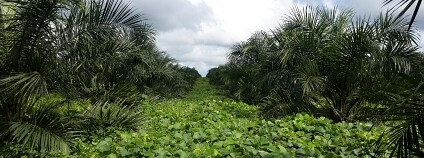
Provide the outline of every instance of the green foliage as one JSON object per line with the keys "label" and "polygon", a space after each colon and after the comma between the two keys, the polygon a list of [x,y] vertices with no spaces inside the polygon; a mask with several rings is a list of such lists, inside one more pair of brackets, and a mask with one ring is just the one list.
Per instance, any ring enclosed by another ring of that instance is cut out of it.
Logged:
{"label": "green foliage", "polygon": [[197,80],[197,79],[201,77],[201,76],[198,72],[198,71],[193,68],[186,67],[182,67],[178,69],[179,72],[185,80],[186,81],[190,84],[189,85],[193,86]]}
{"label": "green foliage", "polygon": [[[369,123],[356,122],[352,123],[341,122],[337,123],[322,117],[316,118],[306,114],[301,114],[281,119],[268,120],[258,119],[256,115],[257,108],[244,103],[227,100],[215,100],[218,98],[206,98],[216,96],[217,91],[207,84],[208,80],[203,78],[197,81],[197,85],[186,99],[144,104],[144,115],[147,119],[144,125],[138,131],[130,132],[116,130],[111,134],[103,138],[96,138],[91,141],[76,139],[73,146],[78,149],[71,155],[78,157],[228,157],[350,157],[372,157],[372,151],[369,145],[377,140],[385,128],[381,126],[374,127]],[[203,90],[204,94],[198,94]]]}
{"label": "green foliage", "polygon": [[209,80],[210,84],[217,86],[223,86],[225,84],[224,77],[223,75],[226,67],[222,66],[218,66],[220,67],[211,68],[208,72],[206,76]]}
{"label": "green foliage", "polygon": [[[397,3],[393,9],[403,8],[398,16],[391,12],[381,13],[377,18],[359,17],[355,18],[350,10],[305,7],[292,9],[290,14],[280,26],[270,33],[257,32],[244,42],[236,43],[230,53],[226,64],[210,70],[207,76],[211,79],[211,83],[227,90],[232,98],[257,105],[261,108],[261,116],[269,118],[276,118],[303,112],[329,118],[335,121],[375,120],[386,121],[396,121],[400,123],[383,134],[377,144],[380,149],[391,149],[391,156],[406,157],[413,155],[420,157],[424,156],[422,141],[422,111],[423,103],[422,98],[423,90],[421,86],[423,82],[422,74],[424,56],[418,49],[417,43],[418,39],[412,24],[422,1],[406,0]],[[412,19],[409,23],[405,20],[404,13],[416,4]],[[395,1],[387,0],[386,5]]]}
{"label": "green foliage", "polygon": [[218,90],[210,85],[210,79],[208,78],[200,78],[196,80],[195,85],[188,95],[187,94],[184,98],[184,100],[193,101],[198,101],[199,99],[204,100],[204,99],[213,100],[223,100],[227,98],[222,95],[223,94],[222,91]]}
{"label": "green foliage", "polygon": [[1,136],[5,138],[5,148],[3,153],[12,153],[12,157],[19,155],[51,155],[51,153],[61,153],[66,154],[71,152],[71,140],[77,137],[87,137],[95,135],[104,135],[109,134],[109,128],[125,130],[137,129],[141,125],[143,117],[140,111],[134,107],[123,105],[123,101],[117,102],[100,101],[96,103],[92,103],[88,101],[76,100],[70,101],[54,95],[49,95],[38,100],[31,108],[24,111],[25,116],[20,116],[20,120],[8,121],[3,122]]}
{"label": "green foliage", "polygon": [[424,109],[423,102],[424,104],[424,97],[423,93],[424,87],[424,83],[420,83],[417,87],[395,94],[389,94],[394,97],[390,107],[386,110],[384,115],[380,116],[380,121],[394,121],[399,122],[392,126],[391,129],[382,134],[379,141],[376,144],[377,147],[381,149],[391,149],[391,155],[399,157],[409,157],[413,156],[422,157],[424,154],[424,121],[423,117]]}
{"label": "green foliage", "polygon": [[90,156],[103,157],[111,156],[124,157],[205,157],[209,156],[218,157],[293,157],[297,156],[328,157],[371,157],[372,153],[369,149],[369,144],[376,141],[384,128],[373,128],[371,123],[338,123],[334,124],[331,120],[323,118],[317,118],[304,114],[299,114],[293,117],[269,121],[255,118],[256,108],[242,103],[226,101],[207,100],[199,103],[177,101],[153,105],[146,105],[150,116],[146,127],[136,132],[127,132],[117,131],[109,137],[88,144],[84,144],[80,152],[73,155],[77,156],[90,157]]}
{"label": "green foliage", "polygon": [[[422,155],[423,122],[422,118],[423,90],[418,83],[422,84],[423,55],[417,52],[417,38],[411,25],[420,5],[419,0],[411,22],[407,24],[401,16],[417,1],[403,1],[397,5],[408,4],[397,18],[388,12],[372,20],[365,18],[353,19],[351,11],[306,7],[302,9],[294,8],[281,26],[270,33],[258,31],[246,41],[233,45],[227,64],[211,70],[208,74],[211,83],[222,86],[236,102],[216,95],[221,93],[210,87],[207,79],[196,80],[201,76],[194,68],[182,66],[155,46],[155,32],[143,16],[120,0],[80,0],[72,1],[50,0],[0,2],[0,157],[63,157],[67,156],[86,157],[168,157],[208,156],[225,157],[307,157],[363,157],[374,156],[368,145],[378,139],[375,153],[385,156],[389,147],[396,156]],[[344,123],[344,119],[351,121],[358,119],[358,110],[370,118],[381,110],[387,111],[382,119],[396,120],[400,124],[379,138],[383,126],[372,128],[367,122]],[[273,117],[303,112],[325,116],[337,122],[304,114],[273,120],[257,119],[257,108],[246,104],[261,104],[262,115]],[[160,102],[144,101],[148,98],[172,98],[184,96],[196,82],[198,84],[185,99]],[[379,105],[378,109],[368,105]],[[147,121],[142,125],[144,117]]]}
{"label": "green foliage", "polygon": [[141,125],[143,118],[142,114],[137,106],[133,107],[125,105],[123,105],[124,101],[119,101],[114,103],[110,103],[106,101],[100,101],[88,106],[84,112],[74,114],[72,117],[74,120],[76,126],[79,126],[79,129],[83,130],[90,135],[96,135],[94,134],[102,135],[106,135],[109,128],[122,129],[137,129]]}
{"label": "green foliage", "polygon": [[[245,41],[234,45],[228,56],[229,61],[224,65],[211,70],[207,76],[211,78],[211,82],[216,85],[220,85],[229,92],[232,98],[251,104],[261,105],[265,117],[276,116],[278,117],[303,112],[321,115],[336,121],[351,121],[369,119],[374,115],[365,115],[373,111],[363,105],[374,104],[378,105],[385,101],[390,100],[390,96],[383,94],[387,92],[395,93],[416,86],[416,81],[422,81],[419,70],[423,66],[418,66],[423,58],[422,54],[418,52],[417,39],[414,30],[408,29],[408,23],[401,17],[397,17],[390,12],[382,13],[374,19],[361,17],[355,18],[351,10],[344,10],[324,8],[314,8],[309,6],[302,8],[293,8],[290,14],[280,26],[270,33],[260,31],[255,33]],[[388,107],[389,103],[383,106]]]}
{"label": "green foliage", "polygon": [[72,138],[82,133],[88,136],[110,128],[124,129],[135,129],[140,125],[142,117],[137,106],[142,102],[146,95],[159,95],[169,97],[179,97],[186,93],[200,76],[195,69],[179,66],[176,61],[157,48],[155,44],[155,32],[142,15],[121,0],[92,0],[72,1],[50,0],[39,0],[35,1],[0,1],[0,136],[0,140],[6,144],[11,144],[23,150],[45,153],[53,151],[61,151],[68,154],[71,150],[69,144]]}

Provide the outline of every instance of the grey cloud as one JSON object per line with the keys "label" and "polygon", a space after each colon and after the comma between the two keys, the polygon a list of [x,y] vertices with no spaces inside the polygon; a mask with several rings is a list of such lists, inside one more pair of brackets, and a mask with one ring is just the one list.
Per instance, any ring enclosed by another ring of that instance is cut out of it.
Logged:
{"label": "grey cloud", "polygon": [[374,16],[378,15],[379,11],[387,10],[387,7],[383,7],[383,4],[384,0],[312,0],[294,0],[295,3],[304,5],[319,6],[325,6],[329,7],[333,6],[337,8],[350,9],[354,11],[356,15],[363,16],[367,15]]}
{"label": "grey cloud", "polygon": [[[381,12],[385,12],[394,6],[396,2],[392,4],[386,5],[388,6],[383,6],[383,0],[376,0],[372,1],[368,0],[342,0],[344,1],[336,0],[331,0],[336,4],[334,5],[339,6],[345,8],[349,8],[353,9],[356,14],[359,15],[365,15],[376,16]],[[424,37],[424,8],[420,8],[420,10],[417,15],[415,19],[414,26],[418,31],[418,33],[422,36],[418,37],[421,38],[421,42],[420,46],[422,47],[424,42],[423,35]],[[408,23],[411,16],[413,8],[411,8],[406,14],[406,20],[408,20]]]}
{"label": "grey cloud", "polygon": [[203,2],[197,4],[193,4],[186,0],[135,0],[130,2],[148,18],[150,23],[160,32],[170,30],[177,28],[198,29],[201,22],[212,19],[213,15],[212,9]]}
{"label": "grey cloud", "polygon": [[184,62],[203,61],[204,61],[209,64],[220,64],[226,59],[226,55],[228,51],[228,48],[226,47],[217,46],[213,45],[194,45],[192,51],[181,56],[183,59],[180,61]]}
{"label": "grey cloud", "polygon": [[181,45],[187,45],[195,43],[195,39],[196,33],[192,30],[185,29],[181,29],[175,28],[174,30],[163,32],[162,31],[158,40],[158,43],[162,44]]}
{"label": "grey cloud", "polygon": [[[215,21],[215,16],[213,10],[206,3],[202,2],[194,4],[187,0],[124,0],[130,2],[137,10],[144,14],[146,18],[151,19],[148,21],[159,33],[157,40],[158,47],[166,52],[176,59],[183,65],[196,68],[204,77],[210,68],[215,67],[226,62],[226,55],[233,43],[238,41],[231,41],[235,39],[225,31],[224,27]],[[330,3],[338,8],[350,8],[358,15],[368,15],[375,16],[381,11],[385,11],[388,7],[382,8],[382,4],[383,0],[293,0],[296,4],[303,5],[307,4],[315,6],[323,6]],[[417,30],[424,36],[424,20],[424,7],[417,16],[415,25],[421,30]],[[274,19],[278,21],[282,19]],[[424,40],[421,40],[422,45]]]}
{"label": "grey cloud", "polygon": [[160,37],[159,42],[164,43],[176,45],[187,45],[191,44],[198,45],[213,45],[225,47],[229,47],[236,41],[232,41],[230,38],[229,39],[227,34],[225,34],[223,30],[213,31],[209,29],[196,30],[184,29],[176,28],[174,29],[169,31],[163,32],[160,33]]}
{"label": "grey cloud", "polygon": [[[376,0],[372,1],[368,0],[342,0],[344,1],[337,0],[333,0],[336,5],[337,6],[345,8],[352,8],[358,16],[359,15],[367,15],[376,16],[381,12],[385,12],[394,7],[396,3],[396,2],[383,6],[383,4],[384,0]],[[417,29],[424,29],[424,12],[422,7],[416,18],[414,25],[415,25]],[[410,11],[406,13],[407,19],[411,18],[410,14],[411,15],[414,8],[411,7]]]}
{"label": "grey cloud", "polygon": [[[355,15],[360,16],[372,16],[370,17],[378,16],[380,12],[385,12],[392,8],[396,3],[389,4],[385,6],[383,6],[383,4],[384,0],[332,0],[328,1],[324,0],[313,0],[315,1],[307,0],[295,0],[293,1],[299,4],[307,4],[315,6],[323,6],[327,4],[324,2],[331,2],[335,7],[339,8],[352,9],[355,13]],[[421,46],[423,46],[422,43],[424,43],[424,30],[424,8],[420,8],[420,10],[415,20],[414,25],[414,26],[418,31],[421,35]],[[409,12],[406,13],[407,17],[406,18],[408,21],[411,17],[412,16],[407,16],[412,14],[412,12],[413,8],[411,8]]]}
{"label": "grey cloud", "polygon": [[[396,2],[386,5],[382,5],[384,4],[384,0],[330,0],[331,3],[335,6],[339,8],[352,9],[355,13],[356,15],[361,16],[378,16],[380,12],[385,12],[389,10],[395,6]],[[417,29],[423,30],[424,28],[424,7],[423,9],[422,7],[417,16],[414,24]],[[311,2],[312,1],[304,0],[295,0],[295,2],[302,3],[306,3],[310,4],[311,3],[316,6],[317,5],[321,6],[325,5],[325,0],[319,0]],[[409,12],[406,13],[407,17],[407,19],[411,18],[411,17],[407,15],[411,15],[414,8],[411,8]]]}
{"label": "grey cloud", "polygon": [[193,49],[177,57],[177,61],[178,59],[182,64],[186,64],[195,66],[198,70],[200,74],[204,76],[210,68],[223,64],[226,62],[226,55],[228,51],[228,47],[224,47],[213,45],[193,45],[192,47]]}
{"label": "grey cloud", "polygon": [[218,32],[209,32],[204,30],[202,31],[196,32],[192,30],[180,29],[174,29],[174,30],[166,32],[161,33],[161,34],[157,41],[158,46],[163,50],[170,54],[175,58],[182,63],[199,63],[201,61],[209,67],[217,66],[226,62],[226,54],[233,42],[228,40],[228,38],[225,34]]}
{"label": "grey cloud", "polygon": [[164,50],[173,57],[178,60],[180,64],[191,67],[195,66],[194,67],[198,70],[201,75],[205,76],[208,70],[213,67],[226,63],[226,55],[228,51],[228,47],[225,47],[217,45],[191,44],[176,45],[171,43],[158,43],[160,48]]}
{"label": "grey cloud", "polygon": [[207,73],[212,67],[204,62],[200,61],[196,62],[181,62],[182,65],[191,67],[195,67],[195,68],[202,76],[206,76]]}
{"label": "grey cloud", "polygon": [[[416,28],[420,30],[424,30],[424,7],[421,7],[415,19],[414,25]],[[424,35],[423,33],[422,35]]]}
{"label": "grey cloud", "polygon": [[193,44],[196,45],[214,46],[221,47],[230,48],[233,44],[234,43],[239,41],[233,41],[231,40],[229,35],[227,35],[224,33],[217,33],[214,35],[207,35],[205,36],[201,35],[197,35]]}

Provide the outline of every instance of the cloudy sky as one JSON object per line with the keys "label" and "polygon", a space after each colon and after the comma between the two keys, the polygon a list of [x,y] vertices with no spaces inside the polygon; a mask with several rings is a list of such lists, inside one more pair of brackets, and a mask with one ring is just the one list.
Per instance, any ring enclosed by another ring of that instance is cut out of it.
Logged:
{"label": "cloudy sky", "polygon": [[[145,16],[158,32],[157,41],[158,47],[169,54],[176,59],[183,65],[196,68],[204,76],[210,68],[215,67],[226,62],[226,55],[232,44],[245,40],[254,32],[258,30],[269,31],[277,27],[288,13],[291,7],[296,6],[301,6],[307,4],[343,8],[352,8],[359,15],[377,15],[381,10],[382,0],[126,0],[140,12]],[[422,30],[424,30],[424,9],[422,9],[418,16],[416,25]],[[423,39],[420,46],[424,45]],[[424,31],[419,31],[423,33],[420,33],[424,35]]]}

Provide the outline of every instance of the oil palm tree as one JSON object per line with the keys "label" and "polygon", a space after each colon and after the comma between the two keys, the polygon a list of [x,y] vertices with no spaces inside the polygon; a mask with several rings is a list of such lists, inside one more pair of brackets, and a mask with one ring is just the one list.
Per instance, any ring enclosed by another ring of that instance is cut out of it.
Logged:
{"label": "oil palm tree", "polygon": [[[140,52],[150,44],[154,36],[151,26],[145,23],[145,19],[126,4],[121,1],[110,0],[100,1],[72,1],[50,0],[38,0],[34,1],[21,1],[1,2],[1,8],[8,7],[13,10],[11,14],[1,14],[1,31],[2,35],[0,47],[1,60],[0,71],[1,76],[0,81],[0,108],[1,126],[0,135],[2,140],[14,142],[39,151],[61,150],[66,153],[70,151],[68,141],[74,132],[79,130],[70,126],[71,122],[63,116],[57,114],[57,107],[62,106],[65,100],[71,100],[77,97],[84,97],[84,90],[93,91],[103,91],[113,89],[117,83],[113,81],[112,73],[125,59],[129,53]],[[62,94],[66,99],[51,105],[40,102],[41,97],[51,92]],[[119,75],[114,78],[121,79]]]}
{"label": "oil palm tree", "polygon": [[[404,157],[416,156],[420,157],[424,156],[423,136],[424,131],[423,108],[424,107],[423,88],[424,79],[422,77],[422,66],[423,56],[422,53],[420,58],[416,58],[413,67],[415,72],[413,76],[403,78],[402,82],[408,81],[409,84],[408,88],[401,90],[387,93],[392,99],[385,103],[391,107],[386,110],[385,114],[380,117],[379,121],[394,121],[400,122],[402,123],[392,128],[385,133],[381,135],[380,139],[376,144],[378,148],[388,148],[392,149],[391,156]],[[409,11],[413,6],[414,8],[409,24],[408,30],[411,30],[423,0],[404,0],[397,2],[390,0],[385,0],[384,5],[392,3],[396,3],[394,7],[392,8],[395,10],[401,9],[397,17],[398,18],[403,18],[406,12]]]}
{"label": "oil palm tree", "polygon": [[231,51],[228,56],[229,61],[228,64],[229,77],[228,78],[228,86],[233,87],[231,92],[236,99],[241,100],[247,103],[252,104],[257,104],[265,97],[267,93],[262,93],[261,83],[260,79],[262,74],[260,72],[262,64],[269,54],[268,49],[269,51],[270,39],[268,33],[261,31],[256,31],[246,42],[236,43],[231,49]]}
{"label": "oil palm tree", "polygon": [[363,18],[353,20],[350,11],[346,10],[338,11],[335,9],[324,9],[307,7],[302,10],[294,8],[286,23],[282,37],[287,45],[283,48],[284,54],[281,60],[286,67],[295,70],[297,75],[293,82],[298,82],[302,85],[304,93],[314,104],[322,108],[332,111],[332,116],[327,116],[337,121],[347,120],[354,116],[353,112],[360,107],[364,103],[372,100],[372,93],[376,92],[376,87],[382,80],[390,80],[387,75],[382,77],[381,74],[389,74],[397,76],[393,74],[409,74],[411,66],[412,59],[418,57],[417,48],[414,44],[416,39],[412,31],[408,30],[408,25],[402,19],[394,18],[391,13],[382,14],[374,20]]}

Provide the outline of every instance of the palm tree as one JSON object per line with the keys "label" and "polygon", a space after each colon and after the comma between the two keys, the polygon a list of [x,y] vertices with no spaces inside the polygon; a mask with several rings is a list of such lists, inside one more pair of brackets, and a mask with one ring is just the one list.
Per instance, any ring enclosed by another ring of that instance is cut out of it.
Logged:
{"label": "palm tree", "polygon": [[[378,148],[376,149],[385,148],[392,148],[391,156],[404,157],[409,157],[413,155],[420,157],[424,157],[423,141],[424,133],[423,106],[424,101],[423,94],[423,85],[422,70],[423,56],[421,53],[421,57],[415,59],[414,71],[416,71],[412,77],[403,77],[403,81],[408,81],[410,86],[406,89],[385,93],[391,97],[392,99],[385,104],[391,106],[386,110],[385,114],[378,118],[381,121],[394,121],[400,122],[402,123],[392,128],[385,133],[381,135],[380,139],[376,144]],[[421,5],[422,0],[405,0],[398,3],[392,8],[396,10],[402,8],[397,18],[402,18],[405,14],[415,3],[415,8],[412,14],[411,21],[410,19],[408,30],[411,30],[417,14]],[[385,0],[384,5],[395,2],[392,0]]]}
{"label": "palm tree", "polygon": [[286,67],[295,70],[297,75],[293,82],[297,82],[301,84],[305,95],[316,105],[333,112],[331,118],[338,121],[352,119],[354,111],[361,107],[363,103],[371,101],[374,92],[382,79],[391,80],[387,75],[383,77],[379,74],[409,74],[411,65],[411,60],[417,56],[417,47],[412,46],[416,39],[413,33],[407,30],[408,25],[398,18],[393,18],[390,13],[383,14],[373,21],[366,19],[362,19],[352,20],[351,13],[349,10],[338,11],[334,9],[329,10],[325,9],[307,7],[302,10],[294,8],[291,14],[286,21],[282,32],[279,38],[283,39],[286,45],[283,48],[284,54],[281,60]]}
{"label": "palm tree", "polygon": [[258,103],[265,97],[267,93],[262,92],[261,84],[261,80],[257,80],[263,75],[260,72],[262,64],[269,54],[268,49],[269,51],[270,41],[267,33],[263,31],[257,31],[245,42],[240,43],[236,43],[231,49],[231,51],[228,56],[229,61],[227,70],[229,74],[227,80],[228,80],[227,85],[233,88],[231,92],[236,99],[241,100],[245,102],[250,104],[254,104]]}
{"label": "palm tree", "polygon": [[[35,1],[21,1],[1,2],[1,8],[9,7],[14,11],[9,14],[1,13],[0,64],[0,117],[1,123],[0,136],[3,140],[18,143],[35,150],[42,151],[60,150],[66,153],[70,151],[68,139],[79,130],[69,119],[57,113],[57,108],[64,105],[64,103],[76,98],[90,98],[94,93],[114,91],[119,83],[125,82],[119,80],[128,78],[121,73],[115,74],[117,68],[121,66],[131,53],[141,52],[152,44],[154,35],[151,26],[145,23],[143,17],[121,1],[110,0],[102,1],[71,1],[49,0],[39,0]],[[43,103],[41,98],[52,92],[63,95],[64,99],[54,103]]]}

